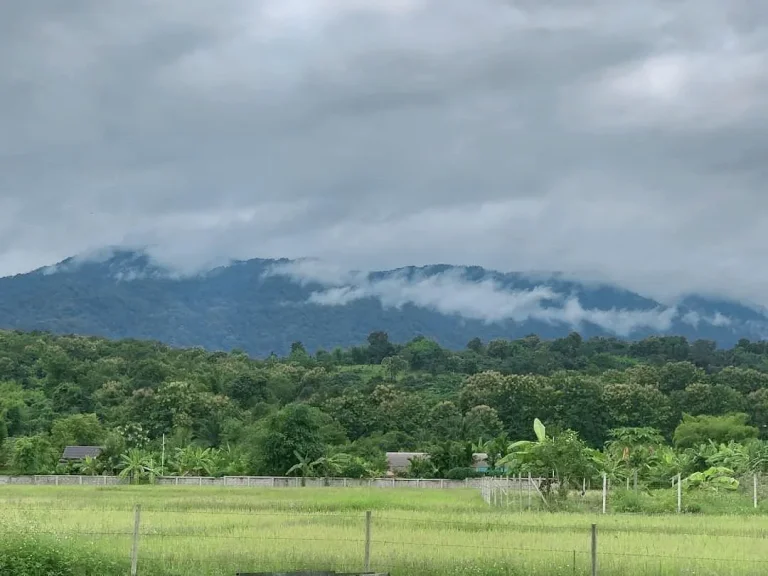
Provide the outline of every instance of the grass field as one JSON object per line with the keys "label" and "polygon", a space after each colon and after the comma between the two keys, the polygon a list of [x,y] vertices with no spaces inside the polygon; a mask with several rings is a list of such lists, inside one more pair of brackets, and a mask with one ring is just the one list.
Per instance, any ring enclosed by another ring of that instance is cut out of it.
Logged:
{"label": "grass field", "polygon": [[[590,574],[590,525],[598,524],[599,575],[743,575],[768,573],[768,517],[757,514],[742,516],[662,515],[654,516],[532,512],[517,512],[485,506],[477,490],[355,489],[238,489],[151,487],[40,487],[0,486],[0,575],[127,575],[129,570],[135,504],[141,504],[139,571],[143,576],[233,575],[239,571],[314,569],[359,570],[363,568],[366,509],[373,513],[371,556],[372,569],[399,575],[475,575],[508,574],[547,576]],[[64,570],[47,569],[61,559]]]}

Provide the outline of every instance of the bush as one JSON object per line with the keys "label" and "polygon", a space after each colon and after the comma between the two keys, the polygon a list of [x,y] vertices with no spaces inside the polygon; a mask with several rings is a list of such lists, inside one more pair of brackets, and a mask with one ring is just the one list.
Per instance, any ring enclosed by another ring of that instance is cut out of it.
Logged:
{"label": "bush", "polygon": [[646,502],[647,499],[644,494],[630,490],[619,490],[611,496],[611,507],[613,511],[623,513],[636,513],[647,512],[649,507],[649,502]]}
{"label": "bush", "polygon": [[118,562],[79,548],[76,544],[69,542],[65,544],[54,538],[42,539],[24,535],[5,536],[0,542],[0,576],[117,576],[126,574],[126,566]]}
{"label": "bush", "polygon": [[482,476],[482,474],[478,472],[473,468],[468,467],[458,467],[450,470],[446,473],[445,478],[451,480],[464,480],[470,478],[476,478]]}

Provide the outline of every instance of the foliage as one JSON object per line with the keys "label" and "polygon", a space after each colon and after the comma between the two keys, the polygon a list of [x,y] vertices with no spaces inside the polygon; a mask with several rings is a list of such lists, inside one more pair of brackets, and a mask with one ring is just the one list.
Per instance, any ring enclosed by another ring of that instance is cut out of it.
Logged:
{"label": "foliage", "polygon": [[302,404],[291,404],[269,416],[257,426],[253,439],[254,457],[260,470],[267,475],[282,475],[286,471],[285,463],[294,462],[297,454],[311,462],[321,457],[335,434],[338,434],[338,439],[343,441],[343,435],[335,430],[334,424],[328,416],[316,408]]}
{"label": "foliage", "polygon": [[[594,475],[600,460],[597,453],[589,448],[574,431],[568,430],[551,437],[546,435],[546,428],[537,417],[533,425],[536,441],[514,441],[509,447],[509,454],[501,460],[500,464],[518,468],[522,472],[530,472],[533,476],[548,477],[551,473],[558,479],[561,497],[565,497],[574,481]],[[547,482],[543,487],[545,492],[549,492],[551,485]]]}
{"label": "foliage", "polygon": [[100,445],[104,441],[106,433],[99,420],[96,414],[76,414],[55,420],[54,421],[51,428],[51,440],[54,447],[58,450],[63,450],[65,446],[71,445],[88,446]]}
{"label": "foliage", "polygon": [[637,473],[639,478],[642,479],[648,476],[648,472],[661,463],[664,439],[658,430],[648,427],[624,427],[611,430],[609,434],[610,440],[606,443],[605,452],[605,460],[613,479],[625,479]]}
{"label": "foliage", "polygon": [[11,576],[83,576],[87,575],[122,576],[126,571],[124,564],[112,559],[110,554],[105,552],[99,553],[60,538],[32,535],[21,531],[15,535],[7,534],[0,540],[0,574]]}
{"label": "foliage", "polygon": [[445,475],[445,479],[456,480],[464,480],[468,478],[476,478],[482,476],[482,474],[471,467],[458,467],[449,470]]}
{"label": "foliage", "polygon": [[720,443],[729,441],[740,442],[758,437],[759,431],[756,427],[747,425],[748,415],[736,413],[719,416],[709,415],[691,416],[684,413],[682,422],[678,425],[674,432],[674,445],[679,448],[690,448],[705,443],[710,440]]}
{"label": "foliage", "polygon": [[[729,351],[676,337],[655,337],[635,342],[573,336],[548,341],[534,336],[513,340],[471,341],[465,350],[451,351],[424,337],[400,344],[383,331],[372,332],[361,346],[315,352],[296,337],[287,356],[255,359],[238,350],[226,352],[173,348],[154,342],[0,331],[0,441],[0,466],[11,472],[53,472],[63,446],[97,444],[105,448],[97,462],[82,463],[79,469],[111,473],[125,469],[125,458],[133,449],[153,456],[152,470],[158,472],[163,435],[166,439],[166,474],[282,474],[296,463],[295,451],[311,462],[343,452],[351,457],[337,472],[364,476],[385,472],[385,451],[429,451],[435,476],[472,465],[469,447],[486,454],[492,470],[507,455],[507,464],[521,469],[522,459],[508,451],[509,439],[532,442],[537,436],[529,424],[537,417],[556,440],[576,440],[591,449],[605,449],[604,456],[583,453],[591,462],[619,481],[636,473],[647,486],[666,486],[677,472],[688,476],[716,465],[732,468],[738,476],[748,470],[768,470],[768,448],[755,438],[768,429],[768,344],[743,341]],[[334,475],[338,467],[328,466],[324,474]],[[524,466],[535,468],[531,456]],[[738,407],[741,416],[728,413]]]}
{"label": "foliage", "polygon": [[153,483],[158,473],[158,468],[153,454],[147,453],[134,447],[121,457],[121,462],[119,476],[122,478],[128,478],[132,484],[147,483]]}
{"label": "foliage", "polygon": [[179,475],[204,476],[215,475],[217,471],[218,457],[218,450],[209,448],[203,448],[199,446],[187,446],[183,448],[177,448],[173,463],[173,467]]}
{"label": "foliage", "polygon": [[703,471],[692,474],[683,480],[682,487],[687,490],[693,489],[717,491],[722,489],[729,490],[736,490],[739,486],[738,480],[733,477],[734,473],[732,469],[721,466],[709,468]]}
{"label": "foliage", "polygon": [[47,437],[40,435],[29,437],[24,437],[16,439],[13,443],[10,464],[13,471],[19,474],[43,474],[51,472],[55,465],[56,455]]}
{"label": "foliage", "polygon": [[416,457],[409,459],[409,464],[405,475],[410,478],[434,478],[437,472],[437,468],[429,457]]}

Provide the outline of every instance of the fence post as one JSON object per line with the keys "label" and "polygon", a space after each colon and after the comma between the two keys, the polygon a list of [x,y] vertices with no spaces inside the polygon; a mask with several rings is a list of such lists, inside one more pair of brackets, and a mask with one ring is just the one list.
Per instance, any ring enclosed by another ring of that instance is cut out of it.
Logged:
{"label": "fence post", "polygon": [[574,548],[573,553],[573,559],[572,563],[573,569],[573,574],[576,574],[576,551]]}
{"label": "fence post", "polygon": [[372,511],[366,511],[365,532],[365,543],[364,566],[364,572],[370,572],[370,557],[371,537]]}
{"label": "fence post", "polygon": [[756,472],[753,476],[753,504],[755,509],[757,509],[758,505],[757,491],[758,485],[758,480]]}
{"label": "fence post", "polygon": [[634,491],[637,492],[638,488],[638,472],[636,468],[634,471]]}
{"label": "fence post", "polygon": [[531,474],[532,473],[528,472],[528,482],[527,491],[528,501],[527,506],[528,504],[528,510],[532,509],[531,508],[532,502],[531,503],[532,493],[531,495],[532,479]]}
{"label": "fence post", "polygon": [[592,524],[591,527],[591,572],[592,576],[597,576],[597,529],[596,524]]}
{"label": "fence post", "polygon": [[603,473],[603,479],[602,502],[602,513],[604,514],[606,513],[607,497],[607,473]]}
{"label": "fence post", "polygon": [[681,473],[678,473],[677,478],[677,513],[681,513],[682,501],[682,492],[681,477]]}
{"label": "fence post", "polygon": [[138,560],[139,529],[140,525],[140,505],[136,504],[134,511],[134,519],[133,540],[131,554],[131,576],[137,576]]}

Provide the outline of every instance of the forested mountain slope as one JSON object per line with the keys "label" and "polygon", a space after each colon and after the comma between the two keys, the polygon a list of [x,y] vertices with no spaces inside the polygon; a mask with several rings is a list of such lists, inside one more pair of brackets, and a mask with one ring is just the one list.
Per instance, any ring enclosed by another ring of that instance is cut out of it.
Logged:
{"label": "forested mountain slope", "polygon": [[738,304],[690,297],[674,306],[666,306],[648,298],[610,286],[587,286],[552,275],[534,277],[522,274],[503,274],[475,267],[431,266],[365,274],[333,274],[311,267],[311,263],[267,260],[238,262],[197,275],[180,277],[157,265],[141,252],[118,252],[99,260],[70,259],[54,267],[0,279],[0,328],[47,331],[124,338],[156,339],[174,346],[201,346],[209,350],[241,349],[256,356],[287,353],[292,342],[301,340],[309,351],[353,346],[375,330],[386,330],[394,341],[407,341],[421,334],[451,349],[460,349],[472,338],[518,338],[533,333],[543,338],[562,337],[575,330],[584,336],[615,336],[637,339],[656,334],[682,335],[690,339],[711,339],[724,346],[732,346],[742,337],[761,339],[768,333],[768,320],[759,310]]}

